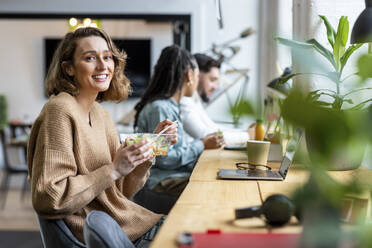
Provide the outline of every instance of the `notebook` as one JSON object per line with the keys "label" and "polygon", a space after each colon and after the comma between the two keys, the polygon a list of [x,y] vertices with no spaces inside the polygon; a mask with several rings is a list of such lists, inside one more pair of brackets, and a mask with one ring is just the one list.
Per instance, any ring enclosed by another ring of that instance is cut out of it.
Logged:
{"label": "notebook", "polygon": [[208,248],[212,247],[217,248],[244,248],[248,247],[261,248],[271,247],[282,248],[292,248],[299,247],[300,241],[300,234],[268,233],[224,233],[218,230],[218,231],[209,232],[203,233],[181,233],[177,238],[179,248]]}
{"label": "notebook", "polygon": [[301,136],[302,132],[298,131],[289,141],[287,145],[286,151],[283,157],[279,170],[272,170],[250,169],[219,169],[218,174],[218,178],[223,179],[231,179],[254,180],[263,180],[282,181],[284,180],[293,161],[293,158],[298,146]]}

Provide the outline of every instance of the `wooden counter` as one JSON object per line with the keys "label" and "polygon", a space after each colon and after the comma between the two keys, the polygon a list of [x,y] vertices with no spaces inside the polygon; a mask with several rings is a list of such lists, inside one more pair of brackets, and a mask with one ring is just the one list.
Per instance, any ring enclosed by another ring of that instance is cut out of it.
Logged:
{"label": "wooden counter", "polygon": [[[246,156],[245,152],[237,151],[215,150],[208,150],[203,152],[190,178],[190,182],[169,214],[151,246],[153,248],[168,248],[177,247],[176,239],[179,233],[184,232],[204,232],[210,229],[218,229],[224,232],[246,232],[265,233],[270,231],[274,232],[289,233],[301,232],[301,227],[294,218],[289,225],[281,228],[274,228],[267,226],[262,219],[256,218],[241,220],[234,220],[234,212],[235,208],[245,207],[259,205],[271,194],[278,193],[289,195],[294,190],[307,181],[309,174],[304,168],[294,165],[290,168],[285,181],[266,181],[244,180],[222,180],[217,178],[218,169],[236,169],[235,162],[246,162]],[[346,181],[355,176],[364,175],[366,184],[370,184],[367,178],[372,178],[372,172],[362,169],[357,171],[337,172],[330,172],[330,175],[334,178],[341,181]],[[281,163],[268,163],[274,169],[278,169]]]}

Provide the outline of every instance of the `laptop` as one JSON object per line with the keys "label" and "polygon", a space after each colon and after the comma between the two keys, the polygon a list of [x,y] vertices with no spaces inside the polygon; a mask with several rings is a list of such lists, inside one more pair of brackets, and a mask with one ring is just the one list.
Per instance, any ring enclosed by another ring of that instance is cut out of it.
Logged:
{"label": "laptop", "polygon": [[298,132],[288,143],[285,154],[281,163],[280,169],[276,171],[274,170],[250,169],[219,169],[218,174],[218,178],[223,179],[232,179],[253,180],[262,180],[279,181],[283,181],[286,177],[288,171],[293,161],[293,158],[298,146],[301,136],[302,132]]}

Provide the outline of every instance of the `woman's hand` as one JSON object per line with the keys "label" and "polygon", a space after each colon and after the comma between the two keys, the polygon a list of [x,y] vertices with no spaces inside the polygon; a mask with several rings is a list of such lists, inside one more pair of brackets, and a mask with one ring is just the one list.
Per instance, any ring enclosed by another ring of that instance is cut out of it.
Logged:
{"label": "woman's hand", "polygon": [[211,149],[220,148],[225,142],[223,137],[224,136],[217,133],[213,133],[208,135],[204,138],[202,140],[204,144],[205,149]]}
{"label": "woman's hand", "polygon": [[[116,176],[116,180],[120,176],[125,176],[129,174],[139,165],[152,158],[153,156],[153,150],[151,144],[147,139],[138,142],[134,144],[129,146],[123,145],[118,149],[115,155],[113,163]],[[126,142],[123,143],[126,144]]]}
{"label": "woman's hand", "polygon": [[171,125],[173,126],[171,127],[164,132],[166,134],[172,134],[174,135],[172,140],[171,141],[172,144],[176,144],[178,140],[178,124],[177,122],[173,122],[167,119],[165,120],[164,120],[158,124],[154,131],[154,133],[159,133],[164,129]]}

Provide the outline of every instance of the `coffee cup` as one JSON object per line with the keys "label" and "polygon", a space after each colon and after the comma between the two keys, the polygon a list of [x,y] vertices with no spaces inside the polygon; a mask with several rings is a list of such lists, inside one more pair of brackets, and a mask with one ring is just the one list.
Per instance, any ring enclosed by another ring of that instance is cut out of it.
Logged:
{"label": "coffee cup", "polygon": [[248,164],[255,165],[266,165],[267,163],[270,146],[270,142],[268,141],[248,140],[247,142],[247,146]]}

